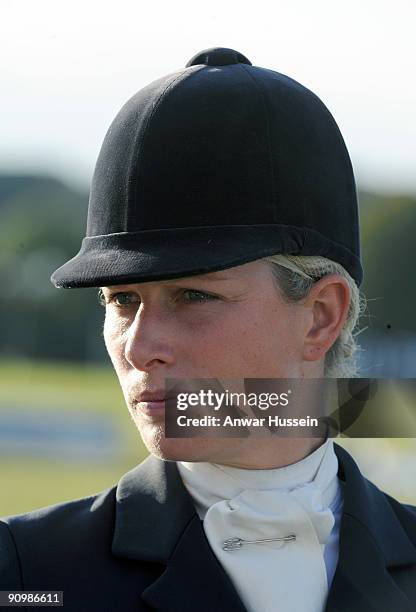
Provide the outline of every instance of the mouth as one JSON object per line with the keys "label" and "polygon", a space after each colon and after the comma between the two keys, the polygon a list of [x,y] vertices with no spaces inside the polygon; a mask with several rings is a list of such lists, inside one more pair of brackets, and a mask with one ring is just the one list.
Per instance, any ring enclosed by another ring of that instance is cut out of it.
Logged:
{"label": "mouth", "polygon": [[150,401],[138,402],[136,405],[136,411],[144,415],[151,417],[159,417],[164,416],[165,412],[165,399],[160,401]]}
{"label": "mouth", "polygon": [[174,389],[167,392],[164,388],[151,391],[149,390],[141,392],[136,395],[132,395],[132,401],[133,409],[138,413],[154,418],[163,417],[168,406],[169,410],[177,400],[177,396]]}
{"label": "mouth", "polygon": [[165,413],[167,405],[173,401],[171,397],[165,397],[155,398],[151,397],[142,399],[140,397],[134,401],[134,406],[135,410],[141,414],[151,417],[163,417]]}

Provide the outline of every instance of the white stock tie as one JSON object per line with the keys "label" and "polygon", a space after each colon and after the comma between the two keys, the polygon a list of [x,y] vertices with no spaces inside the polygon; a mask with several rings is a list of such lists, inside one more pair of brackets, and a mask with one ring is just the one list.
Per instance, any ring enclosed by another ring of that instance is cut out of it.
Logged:
{"label": "white stock tie", "polygon": [[[185,483],[193,497],[200,515],[205,513],[203,525],[206,536],[216,556],[229,576],[249,612],[323,612],[328,592],[327,574],[324,559],[324,548],[334,525],[334,516],[329,506],[337,492],[337,461],[332,440],[327,442],[302,461],[287,467],[270,470],[246,470],[213,464],[193,464],[181,462],[178,466]],[[243,488],[243,482],[235,480],[236,475],[246,474],[250,478],[254,475],[247,472],[256,472],[260,477],[259,488]],[[218,474],[218,469],[222,474],[211,489],[202,491],[200,479],[194,477],[203,475],[205,484],[210,482],[209,475]],[[227,491],[228,499],[212,502],[220,496]],[[288,481],[294,476],[297,483],[293,488]],[[271,490],[270,486],[274,475],[279,476]],[[313,482],[301,482],[309,477]],[[262,542],[257,540],[275,540]]]}

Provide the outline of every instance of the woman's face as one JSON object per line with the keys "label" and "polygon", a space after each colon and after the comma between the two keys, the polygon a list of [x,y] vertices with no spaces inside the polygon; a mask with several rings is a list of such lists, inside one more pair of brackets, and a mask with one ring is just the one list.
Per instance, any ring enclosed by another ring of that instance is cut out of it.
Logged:
{"label": "woman's face", "polygon": [[141,393],[164,392],[165,378],[296,378],[310,376],[310,368],[314,366],[314,375],[321,376],[321,364],[306,358],[305,338],[313,322],[312,308],[284,302],[278,293],[270,265],[264,261],[259,260],[222,271],[179,279],[102,287],[106,309],[104,336],[107,349],[118,376],[129,411],[149,451],[161,458],[173,460],[188,460],[233,461],[254,442],[245,438],[164,438],[164,415],[160,413],[149,415],[139,397]]}

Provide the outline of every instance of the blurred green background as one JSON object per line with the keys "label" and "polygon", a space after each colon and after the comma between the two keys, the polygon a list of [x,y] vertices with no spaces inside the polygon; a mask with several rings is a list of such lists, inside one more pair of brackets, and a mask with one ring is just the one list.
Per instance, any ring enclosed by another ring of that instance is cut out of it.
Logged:
{"label": "blurred green background", "polygon": [[0,483],[2,494],[0,498],[0,515],[22,512],[64,500],[89,495],[116,483],[121,475],[145,458],[147,452],[129,415],[115,375],[109,366],[101,365],[84,366],[71,363],[40,362],[21,360],[1,360],[0,365]]}
{"label": "blurred green background", "polygon": [[[148,455],[130,418],[104,346],[102,336],[103,310],[98,303],[96,290],[56,290],[49,281],[51,272],[78,251],[85,227],[88,195],[49,176],[16,175],[0,176],[0,276],[1,280],[0,327],[0,515],[22,512],[61,501],[92,494],[116,483],[120,476]],[[416,199],[410,196],[360,192],[362,246],[365,277],[362,289],[368,300],[368,311],[361,322],[360,342],[364,349],[361,365],[362,377],[416,377],[416,292],[415,271]],[[416,503],[416,443],[410,439],[337,440],[350,450],[365,474],[382,488],[401,500]]]}

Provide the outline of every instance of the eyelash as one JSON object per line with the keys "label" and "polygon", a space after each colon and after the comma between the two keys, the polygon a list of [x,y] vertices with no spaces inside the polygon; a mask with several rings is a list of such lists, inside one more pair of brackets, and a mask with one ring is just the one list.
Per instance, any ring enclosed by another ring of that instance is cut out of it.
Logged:
{"label": "eyelash", "polygon": [[189,302],[195,301],[198,302],[202,302],[220,299],[216,295],[207,293],[203,291],[193,290],[188,290],[190,289],[183,291],[183,294],[188,293],[198,294],[204,296],[204,298],[203,299],[189,300]]}
{"label": "eyelash", "polygon": [[[108,295],[107,300],[105,297],[101,289],[100,289],[98,293],[98,300],[100,305],[104,307],[109,304],[114,304],[118,308],[126,308],[132,304],[117,304],[115,301],[116,298],[121,295],[133,295],[129,292],[119,292]],[[187,293],[198,294],[205,297],[194,300],[188,300],[187,299],[188,303],[197,302],[201,303],[203,302],[220,299],[219,297],[213,294],[210,294],[202,291],[185,289],[182,293],[182,295]]]}

